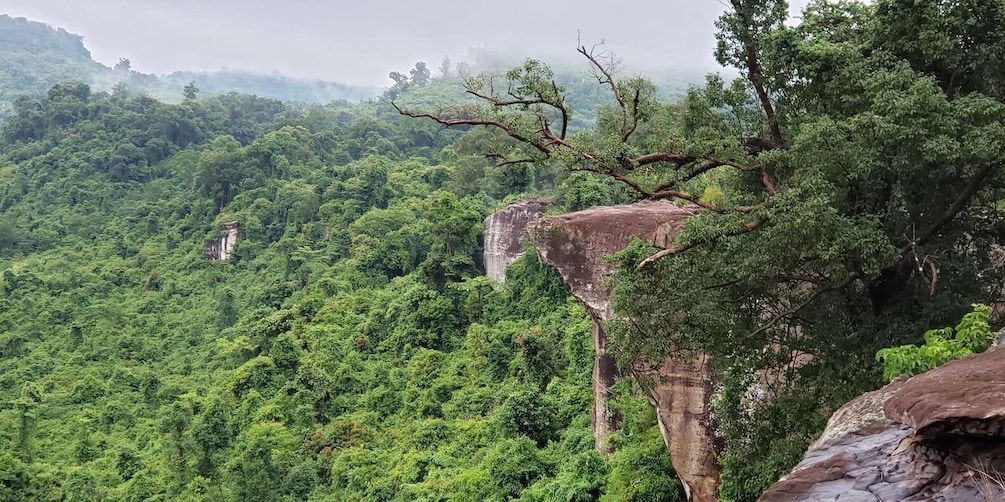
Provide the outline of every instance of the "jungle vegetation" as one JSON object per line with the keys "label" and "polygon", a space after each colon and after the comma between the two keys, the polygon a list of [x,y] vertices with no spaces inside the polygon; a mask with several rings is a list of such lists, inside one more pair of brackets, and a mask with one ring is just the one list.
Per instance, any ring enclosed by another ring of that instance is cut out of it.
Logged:
{"label": "jungle vegetation", "polygon": [[[486,151],[503,167],[550,162],[624,186],[635,198],[695,205],[699,212],[669,246],[660,249],[638,242],[617,256],[622,266],[614,278],[616,320],[607,327],[624,366],[645,358],[709,356],[721,387],[714,405],[723,442],[721,500],[752,500],[794,465],[837,406],[881,384],[883,369],[874,356],[883,348],[921,342],[926,330],[954,324],[976,303],[998,302],[1002,291],[1001,260],[995,258],[1004,230],[1001,207],[1005,150],[1005,2],[940,0],[812,1],[797,18],[789,19],[787,2],[776,0],[730,0],[716,25],[718,62],[738,73],[736,79],[712,74],[678,103],[659,100],[651,80],[618,74],[619,59],[603,45],[582,45],[578,50],[610,98],[590,130],[568,128],[574,107],[546,64],[533,60],[505,74],[483,74],[467,80],[466,89],[473,101],[431,109],[399,105],[399,113],[449,127],[480,127],[495,134]],[[751,403],[752,385],[763,398]]]}
{"label": "jungle vegetation", "polygon": [[[592,351],[589,319],[553,269],[541,265],[533,252],[510,267],[509,280],[501,286],[481,275],[481,220],[505,200],[525,194],[558,193],[569,210],[614,201],[623,193],[546,165],[500,171],[474,152],[483,139],[480,131],[450,131],[401,117],[384,100],[311,106],[234,93],[213,97],[188,95],[177,105],[161,102],[124,84],[104,93],[77,79],[51,86],[40,99],[19,98],[0,135],[0,402],[0,500],[430,500],[679,499],[683,496],[648,405],[626,381],[615,406],[626,418],[617,453],[603,458],[594,449],[590,421]],[[209,261],[204,245],[231,219],[240,222],[239,241],[229,261]],[[434,102],[456,94],[437,80],[404,93],[415,103]]]}
{"label": "jungle vegetation", "polygon": [[[161,102],[128,83],[98,92],[78,76],[47,83],[39,97],[16,100],[0,136],[0,395],[8,405],[0,409],[0,500],[678,500],[683,497],[648,403],[631,380],[622,382],[612,408],[624,417],[610,456],[596,454],[590,429],[590,321],[556,274],[530,253],[510,267],[505,285],[494,284],[480,272],[482,218],[507,200],[530,194],[555,194],[561,211],[647,199],[701,207],[672,245],[661,250],[637,242],[618,255],[614,305],[621,318],[608,326],[620,360],[710,354],[720,386],[715,406],[723,443],[721,500],[751,500],[792,467],[835,408],[882,383],[883,365],[874,357],[881,348],[923,343],[926,330],[955,324],[975,304],[997,302],[1003,278],[990,250],[1002,240],[1002,164],[1005,159],[1005,3],[938,0],[815,1],[794,21],[779,0],[732,0],[717,25],[719,62],[740,72],[735,79],[714,74],[676,99],[645,78],[620,76],[617,59],[603,45],[580,47],[593,89],[577,88],[543,62],[529,60],[513,70],[447,78],[417,64],[411,73],[394,72],[388,94],[373,101],[309,106],[235,93],[209,97],[187,87],[176,104]],[[231,219],[240,222],[241,238],[230,261],[208,261],[202,247]],[[750,402],[748,388],[761,383],[766,399]],[[759,383],[766,371],[784,377]]]}

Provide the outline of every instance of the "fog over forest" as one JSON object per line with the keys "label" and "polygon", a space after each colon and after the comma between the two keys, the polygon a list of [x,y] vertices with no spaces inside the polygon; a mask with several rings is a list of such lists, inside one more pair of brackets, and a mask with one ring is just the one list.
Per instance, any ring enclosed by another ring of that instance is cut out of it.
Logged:
{"label": "fog over forest", "polygon": [[[587,44],[603,40],[633,69],[702,72],[717,68],[711,55],[715,42],[710,27],[725,5],[717,0],[628,1],[615,3],[595,0],[541,2],[529,8],[516,5],[450,0],[419,2],[342,2],[237,0],[149,0],[141,2],[125,0],[0,0],[0,12],[44,22],[81,35],[96,60],[110,66],[120,58],[131,59],[134,69],[147,73],[165,74],[178,70],[213,71],[222,69],[277,73],[292,77],[315,78],[357,85],[388,85],[387,74],[390,69],[409,68],[417,60],[425,60],[435,67],[443,56],[475,63],[472,47],[522,60],[528,56],[553,61],[574,57],[578,32]],[[791,1],[793,12],[799,12],[806,0]]]}

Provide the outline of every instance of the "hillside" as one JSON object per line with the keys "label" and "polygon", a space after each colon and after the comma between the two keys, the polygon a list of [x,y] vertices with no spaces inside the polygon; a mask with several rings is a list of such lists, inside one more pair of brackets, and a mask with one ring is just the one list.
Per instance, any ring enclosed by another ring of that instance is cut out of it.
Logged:
{"label": "hillside", "polygon": [[[0,411],[0,499],[167,500],[229,500],[500,499],[522,495],[532,501],[560,493],[574,499],[644,497],[669,501],[681,497],[651,409],[625,383],[613,408],[623,412],[625,427],[615,439],[619,453],[603,458],[594,450],[590,422],[592,348],[588,315],[570,297],[560,278],[531,254],[510,267],[510,280],[501,288],[480,274],[481,220],[504,196],[580,183],[551,168],[504,173],[489,169],[486,159],[457,152],[468,134],[402,118],[384,102],[294,110],[275,100],[232,95],[170,105],[127,92],[97,93],[80,83],[57,86],[6,122],[0,151],[0,399],[12,405]],[[204,245],[230,219],[240,223],[240,239],[229,261],[210,261],[204,255]]]}
{"label": "hillside", "polygon": [[[909,500],[960,488],[974,501],[1005,457],[986,440],[998,437],[1005,413],[992,388],[981,404],[973,393],[1004,381],[999,351],[975,358],[995,341],[1005,274],[1000,257],[1005,223],[1005,7],[975,2],[811,2],[798,18],[779,0],[730,1],[715,25],[717,62],[732,69],[680,92],[620,71],[618,60],[597,46],[579,48],[586,71],[570,73],[529,58],[510,70],[433,77],[426,63],[388,74],[393,83],[379,99],[312,105],[233,93],[211,96],[192,86],[170,103],[155,99],[159,78],[133,72],[125,60],[109,71],[126,83],[105,88],[74,78],[18,101],[0,131],[0,401],[0,500],[483,500],[563,501],[680,500],[753,502],[775,486],[779,497],[819,493],[822,500],[844,500],[851,484],[880,498]],[[503,284],[483,274],[499,254],[503,239],[537,247],[508,266]],[[65,33],[39,42],[27,30],[18,43],[83,59],[79,39]],[[778,484],[811,447],[810,471]],[[868,392],[900,377],[886,398]]]}
{"label": "hillside", "polygon": [[119,83],[124,83],[132,90],[146,93],[163,101],[180,102],[183,96],[183,88],[191,82],[195,82],[202,95],[208,97],[234,92],[290,101],[321,104],[340,100],[357,101],[375,96],[377,89],[319,81],[289,78],[277,75],[263,75],[245,72],[177,72],[159,77],[130,70],[128,63],[114,69],[93,61],[80,36],[42,23],[0,14],[0,120],[14,113],[14,101],[19,96],[25,95],[35,99],[42,96],[54,85],[67,80],[77,80],[87,83],[97,90],[109,91]]}
{"label": "hillside", "polygon": [[89,51],[83,46],[82,37],[41,23],[0,15],[0,119],[12,114],[14,100],[21,95],[40,97],[57,83],[73,79],[86,81],[106,71],[105,67],[93,61]]}

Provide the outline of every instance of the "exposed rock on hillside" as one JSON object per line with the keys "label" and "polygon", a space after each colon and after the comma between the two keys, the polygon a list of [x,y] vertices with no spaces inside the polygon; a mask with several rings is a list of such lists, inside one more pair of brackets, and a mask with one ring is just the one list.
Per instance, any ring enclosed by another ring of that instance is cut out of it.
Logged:
{"label": "exposed rock on hillside", "polygon": [[1005,384],[1005,349],[995,348],[988,352],[953,362],[908,380],[895,382],[877,391],[860,396],[837,411],[831,418],[821,439],[810,448],[803,460],[792,472],[769,489],[759,500],[766,501],[814,500],[819,501],[966,501],[1005,500]]}
{"label": "exposed rock on hillside", "polygon": [[239,221],[229,221],[222,224],[223,228],[218,237],[207,241],[205,245],[204,255],[211,260],[227,260],[232,253],[238,238]]}
{"label": "exposed rock on hillside", "polygon": [[524,251],[523,241],[528,237],[527,230],[528,225],[546,211],[550,206],[552,198],[548,197],[523,199],[513,202],[486,218],[484,222],[484,263],[487,276],[501,282],[505,280],[505,268],[522,255]]}
{"label": "exposed rock on hillside", "polygon": [[[685,220],[695,214],[694,207],[680,207],[664,202],[643,202],[631,205],[593,208],[584,211],[540,219],[529,226],[531,238],[542,260],[557,268],[575,296],[586,306],[593,320],[593,338],[596,357],[593,375],[594,397],[594,434],[598,449],[605,450],[608,436],[618,425],[619,418],[607,410],[606,401],[610,387],[619,375],[614,359],[607,352],[608,340],[601,323],[611,318],[610,293],[603,283],[615,266],[605,259],[624,248],[633,237],[659,245],[666,245],[682,227]],[[712,376],[704,360],[685,362],[669,360],[661,364],[639,363],[633,369],[634,375],[643,382],[656,409],[659,424],[676,470],[693,500],[714,500],[721,468],[716,464],[708,404],[713,392]]]}

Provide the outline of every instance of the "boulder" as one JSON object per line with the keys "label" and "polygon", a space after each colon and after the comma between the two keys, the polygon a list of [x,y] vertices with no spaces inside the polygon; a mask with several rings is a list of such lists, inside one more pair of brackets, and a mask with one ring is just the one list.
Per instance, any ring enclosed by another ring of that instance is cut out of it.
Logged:
{"label": "boulder", "polygon": [[920,434],[958,434],[978,437],[1005,438],[1005,353],[1000,348],[955,361],[909,379],[897,393],[885,402],[884,409],[888,418],[912,428]]}
{"label": "boulder", "polygon": [[996,348],[984,353],[948,363],[941,367],[909,379],[895,382],[881,389],[856,398],[833,414],[822,437],[811,447],[800,464],[761,496],[760,501],[792,501],[799,500],[832,501],[968,501],[1005,500],[1005,437],[1002,433],[1005,420],[1005,348]]}
{"label": "boulder", "polygon": [[[530,225],[529,234],[542,260],[558,269],[574,296],[585,305],[593,320],[593,340],[596,356],[593,375],[594,398],[593,421],[596,447],[601,451],[608,451],[607,438],[618,427],[619,419],[606,406],[610,388],[620,375],[615,361],[608,353],[608,339],[602,324],[613,317],[609,291],[604,283],[615,267],[607,258],[628,245],[633,237],[660,246],[666,246],[682,228],[685,220],[696,214],[696,207],[649,201],[623,206],[598,207],[559,216],[541,218]],[[691,361],[638,361],[632,369],[633,375],[640,381],[656,411],[659,425],[676,471],[692,500],[715,500],[721,470],[714,459],[716,453],[709,403],[714,390],[714,381],[705,357]]]}

